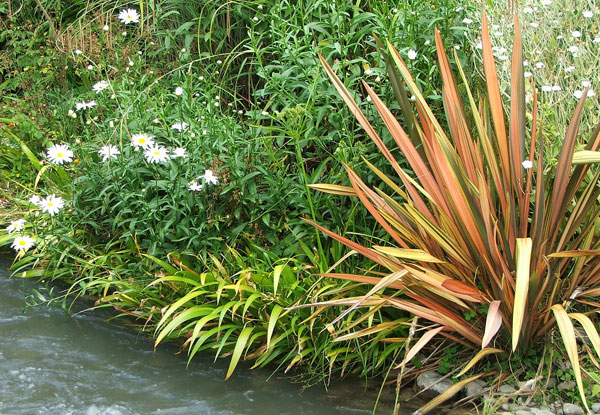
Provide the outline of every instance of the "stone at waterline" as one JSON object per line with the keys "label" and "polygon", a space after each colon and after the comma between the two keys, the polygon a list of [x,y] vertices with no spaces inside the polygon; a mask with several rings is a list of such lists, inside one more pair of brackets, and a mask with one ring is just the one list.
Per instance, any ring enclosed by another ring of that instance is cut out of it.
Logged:
{"label": "stone at waterline", "polygon": [[595,413],[600,413],[600,403],[594,403],[591,407],[592,411]]}
{"label": "stone at waterline", "polygon": [[563,411],[564,415],[582,415],[584,414],[584,410],[580,407],[577,405],[569,403],[565,403],[563,406]]}
{"label": "stone at waterline", "polygon": [[483,393],[487,384],[484,381],[480,379],[476,379],[465,386],[465,391],[467,396],[479,395]]}
{"label": "stone at waterline", "polygon": [[418,392],[424,391],[419,395],[425,398],[431,399],[443,393],[450,388],[453,384],[450,380],[446,379],[441,380],[444,377],[435,371],[426,371],[420,374],[419,374],[416,380],[416,385]]}
{"label": "stone at waterline", "polygon": [[516,392],[516,390],[513,386],[505,384],[503,385],[501,385],[499,389],[499,392],[503,394],[512,394]]}
{"label": "stone at waterline", "polygon": [[576,386],[576,382],[574,381],[566,381],[561,383],[556,387],[560,390],[565,390],[574,389]]}

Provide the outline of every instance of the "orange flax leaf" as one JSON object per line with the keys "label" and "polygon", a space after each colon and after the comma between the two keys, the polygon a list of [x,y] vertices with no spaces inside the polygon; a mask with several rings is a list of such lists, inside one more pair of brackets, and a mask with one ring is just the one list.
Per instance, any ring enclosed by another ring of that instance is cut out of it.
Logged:
{"label": "orange flax leaf", "polygon": [[502,168],[501,169],[504,173],[503,178],[505,179],[504,188],[508,190],[510,181],[511,167],[509,160],[509,146],[506,131],[504,113],[495,63],[489,33],[487,17],[484,9],[482,17],[482,50],[484,70],[487,87],[487,94],[489,98],[490,106],[494,128],[499,148],[500,159]]}
{"label": "orange flax leaf", "polygon": [[361,254],[366,257],[383,266],[386,266],[386,264],[378,254],[371,250],[357,243],[350,240],[327,229],[306,218],[302,218],[302,220],[314,226],[320,230],[324,233],[347,246]]}
{"label": "orange flax leaf", "polygon": [[467,177],[474,182],[476,179],[476,170],[474,157],[477,153],[476,149],[470,135],[461,99],[456,89],[456,82],[449,63],[439,31],[435,28],[435,40],[440,73],[442,77],[443,85],[444,107],[448,115],[448,123],[450,127],[458,153],[467,173]]}
{"label": "orange flax leaf", "polygon": [[356,196],[353,188],[351,187],[332,184],[322,183],[317,183],[315,184],[309,184],[308,187],[312,189],[327,193],[345,196]]}
{"label": "orange flax leaf", "polygon": [[422,348],[428,344],[430,340],[434,337],[441,331],[445,328],[442,326],[427,331],[425,334],[423,334],[415,344],[408,352],[402,362],[398,365],[393,368],[397,369],[405,365],[412,360]]}
{"label": "orange flax leaf", "polygon": [[549,224],[550,228],[550,242],[549,246],[553,246],[557,236],[562,218],[563,218],[568,204],[571,200],[567,200],[566,196],[567,185],[572,162],[572,159],[582,114],[587,94],[587,87],[577,106],[567,130],[559,158],[554,179],[554,185],[552,191],[552,205]]}
{"label": "orange flax leaf", "polygon": [[446,323],[447,325],[451,327],[457,332],[475,344],[480,344],[481,340],[480,336],[470,330],[467,323],[462,324],[458,320],[454,320],[441,313],[439,313],[441,317]]}
{"label": "orange flax leaf", "polygon": [[[525,128],[526,124],[525,103],[525,93],[523,61],[521,44],[520,25],[515,13],[514,18],[515,35],[514,33],[511,79],[511,101],[510,124],[510,136],[513,174],[515,189],[519,202],[520,207],[524,204],[523,198],[527,195],[523,193],[522,173],[522,163],[524,159],[525,147]],[[524,237],[527,235],[519,235],[519,237]]]}
{"label": "orange flax leaf", "polygon": [[363,85],[372,99],[372,101],[391,135],[413,169],[419,180],[427,191],[439,206],[448,209],[438,184],[433,178],[432,174],[422,159],[409,137],[389,110],[374,91],[363,80]]}
{"label": "orange flax leaf", "polygon": [[364,194],[363,189],[367,189],[367,187],[354,172],[350,167],[345,164],[343,165],[346,170],[353,187],[357,195],[363,204],[376,220],[390,235],[397,243],[407,248],[409,247],[381,215],[377,209]]}
{"label": "orange flax leaf", "polygon": [[423,306],[408,300],[403,300],[391,297],[383,297],[389,304],[395,307],[403,310],[425,319],[445,326],[447,323],[441,318],[439,314]]}
{"label": "orange flax leaf", "polygon": [[[325,273],[321,274],[317,274],[318,276],[327,277],[346,280],[362,283],[374,285],[381,281],[381,278],[373,277],[362,275],[342,273]],[[400,290],[404,289],[404,285],[401,281],[397,281],[388,285],[388,289],[389,288]]]}
{"label": "orange flax leaf", "polygon": [[500,309],[501,301],[495,300],[490,303],[486,320],[485,330],[481,346],[483,350],[490,342],[499,330],[501,326],[502,322],[502,318]]}
{"label": "orange flax leaf", "polygon": [[481,291],[476,288],[454,279],[449,278],[442,283],[442,286],[448,290],[458,295],[465,295],[471,298],[470,302],[471,301],[480,303],[484,301],[483,300],[484,295]]}

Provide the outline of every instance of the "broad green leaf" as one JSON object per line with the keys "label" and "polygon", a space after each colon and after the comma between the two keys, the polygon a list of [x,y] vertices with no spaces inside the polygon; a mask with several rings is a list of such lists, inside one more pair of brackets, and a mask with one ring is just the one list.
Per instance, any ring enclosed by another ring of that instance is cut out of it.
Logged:
{"label": "broad green leaf", "polygon": [[243,351],[254,328],[255,327],[250,326],[246,326],[240,333],[235,346],[225,380],[229,379],[238,363],[240,358]]}
{"label": "broad green leaf", "polygon": [[267,349],[269,348],[272,335],[276,325],[278,319],[283,309],[280,305],[276,304],[273,308],[269,319],[267,335]]}

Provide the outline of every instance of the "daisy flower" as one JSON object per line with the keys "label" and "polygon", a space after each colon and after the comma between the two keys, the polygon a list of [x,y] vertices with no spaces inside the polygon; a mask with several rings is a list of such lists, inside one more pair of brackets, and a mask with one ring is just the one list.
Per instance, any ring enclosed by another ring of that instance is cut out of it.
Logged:
{"label": "daisy flower", "polygon": [[36,206],[39,206],[41,201],[40,197],[37,195],[33,195],[28,199],[29,203],[30,203]]}
{"label": "daisy flower", "polygon": [[158,145],[154,145],[144,150],[144,155],[146,158],[147,162],[152,163],[163,163],[168,161],[170,157],[169,156],[166,148],[162,146]]}
{"label": "daisy flower", "polygon": [[139,20],[140,16],[136,9],[124,9],[119,12],[118,19],[124,24],[135,23],[139,23]]}
{"label": "daisy flower", "polygon": [[202,190],[203,186],[203,185],[199,183],[195,180],[194,180],[190,182],[189,181],[188,188],[191,191],[198,191]]}
{"label": "daisy flower", "polygon": [[584,88],[588,88],[591,87],[591,82],[589,81],[582,81],[582,85]]}
{"label": "daisy flower", "polygon": [[112,145],[107,145],[102,147],[101,148],[98,152],[98,154],[103,157],[102,158],[104,162],[108,161],[111,159],[116,159],[120,152],[116,146]]}
{"label": "daisy flower", "polygon": [[566,68],[565,67],[565,71],[569,73],[574,71],[576,69],[575,66],[570,66]]}
{"label": "daisy flower", "polygon": [[177,96],[181,96],[183,93],[183,88],[181,87],[176,87],[175,91],[175,95]]}
{"label": "daisy flower", "polygon": [[14,239],[11,245],[11,246],[16,252],[26,251],[33,247],[35,243],[34,239],[28,236],[19,236]]}
{"label": "daisy flower", "polygon": [[575,45],[568,47],[568,51],[572,53],[577,53],[579,49],[579,47]]}
{"label": "daisy flower", "polygon": [[462,23],[467,24],[467,25],[473,23],[473,20],[469,18],[464,18],[462,21]]}
{"label": "daisy flower", "polygon": [[207,170],[209,169],[205,170],[205,174],[202,176],[207,184],[218,184],[218,180],[217,176],[215,176],[212,170]]}
{"label": "daisy flower", "polygon": [[59,212],[64,206],[64,200],[60,197],[58,197],[53,194],[50,195],[40,201],[40,206],[43,212],[50,214],[52,216]]}
{"label": "daisy flower", "polygon": [[76,111],[83,110],[81,109],[85,110],[89,108],[92,108],[98,104],[93,100],[88,102],[84,102],[76,103],[75,105]]}
{"label": "daisy flower", "polygon": [[412,60],[416,59],[417,55],[417,53],[414,49],[410,49],[407,54],[408,58],[411,60]]}
{"label": "daisy flower", "polygon": [[573,94],[573,95],[576,99],[580,99],[582,97],[583,93],[584,92],[580,90],[576,90]]}
{"label": "daisy flower", "polygon": [[576,38],[578,38],[582,36],[582,33],[580,31],[576,30],[572,32],[572,36]]}
{"label": "daisy flower", "polygon": [[145,133],[137,133],[132,135],[131,140],[131,145],[136,148],[143,147],[141,148],[146,149],[155,145],[154,141],[154,137],[149,135]]}
{"label": "daisy flower", "polygon": [[93,85],[93,89],[97,94],[101,92],[109,87],[109,83],[106,81],[102,80]]}
{"label": "daisy flower", "polygon": [[586,18],[592,18],[594,15],[595,14],[591,11],[587,10],[583,12],[583,17]]}
{"label": "daisy flower", "polygon": [[175,158],[183,158],[187,157],[186,150],[186,149],[181,147],[177,147],[172,150],[172,157]]}
{"label": "daisy flower", "polygon": [[47,150],[47,157],[52,164],[62,164],[65,162],[73,162],[73,152],[69,149],[67,145],[59,144],[55,144]]}
{"label": "daisy flower", "polygon": [[530,160],[524,160],[522,163],[523,168],[526,169],[531,169],[533,166],[533,162]]}
{"label": "daisy flower", "polygon": [[11,221],[10,225],[6,228],[6,232],[11,233],[17,231],[21,231],[23,227],[26,222],[24,219],[17,219],[19,220]]}
{"label": "daisy flower", "polygon": [[184,122],[179,122],[181,123],[176,123],[171,126],[171,128],[180,132],[185,130],[188,128],[188,124]]}

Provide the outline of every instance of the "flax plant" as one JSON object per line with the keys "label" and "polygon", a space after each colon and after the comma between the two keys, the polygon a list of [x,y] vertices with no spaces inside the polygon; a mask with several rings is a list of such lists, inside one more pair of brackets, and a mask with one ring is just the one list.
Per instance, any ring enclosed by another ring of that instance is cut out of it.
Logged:
{"label": "flax plant", "polygon": [[[472,349],[475,357],[461,370],[460,377],[486,355],[501,353],[522,353],[535,346],[558,328],[574,371],[582,399],[586,405],[577,347],[576,332],[591,344],[600,357],[600,338],[589,315],[596,313],[600,304],[592,299],[600,294],[600,241],[597,230],[600,208],[597,202],[600,190],[597,184],[600,173],[591,171],[588,163],[597,161],[600,144],[600,125],[595,128],[584,152],[574,152],[586,93],[580,100],[568,126],[557,165],[549,168],[544,159],[545,137],[541,136],[537,118],[538,98],[534,95],[528,122],[519,24],[516,16],[509,112],[505,115],[485,12],[482,31],[483,59],[486,88],[477,101],[458,62],[458,68],[467,95],[466,110],[439,33],[435,36],[448,130],[433,114],[397,50],[387,42],[388,72],[404,109],[407,103],[406,94],[415,96],[416,115],[407,118],[410,130],[402,127],[393,114],[365,81],[363,85],[397,146],[410,165],[412,173],[405,171],[356,104],[350,92],[323,58],[322,64],[341,96],[398,176],[387,176],[368,161],[369,167],[394,193],[367,186],[351,168],[345,166],[352,186],[317,184],[312,187],[328,193],[357,197],[389,235],[390,246],[363,246],[314,223],[317,228],[378,264],[387,273],[357,274],[324,274],[331,277],[374,285],[365,296],[319,303],[351,306],[331,323],[332,327],[359,306],[381,306],[401,309],[433,324],[407,354],[402,366],[429,342],[445,337]],[[468,320],[463,315],[487,305],[487,314]],[[425,413],[447,396],[420,409]],[[575,311],[577,304],[587,305],[585,313]],[[575,331],[573,321],[582,326],[583,331]]]}

